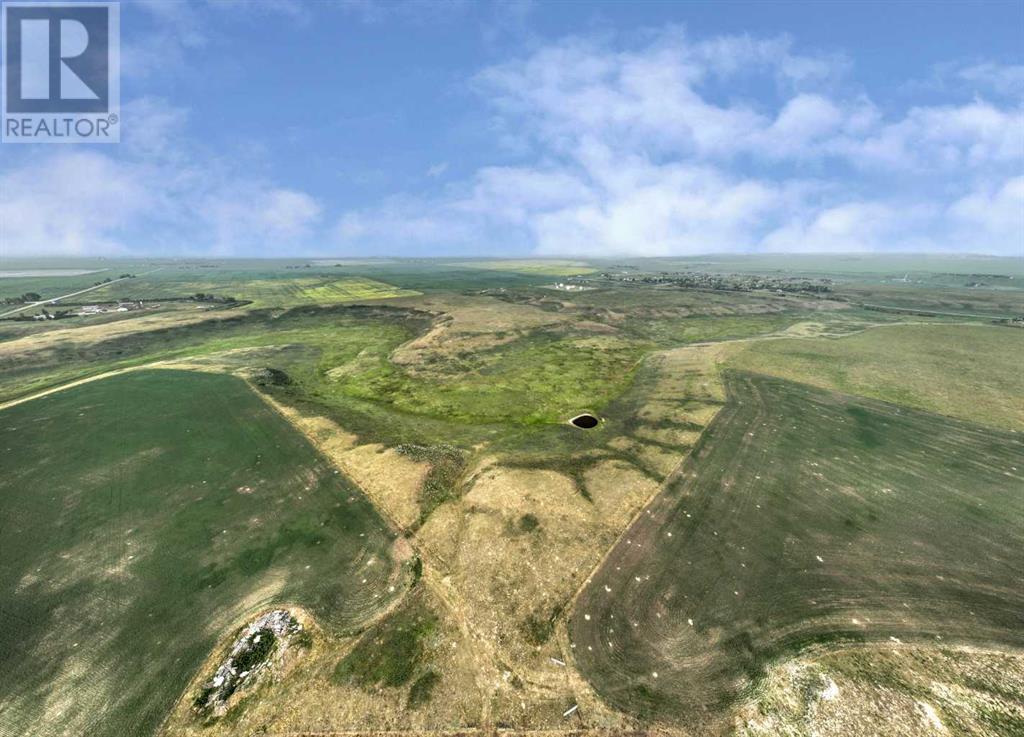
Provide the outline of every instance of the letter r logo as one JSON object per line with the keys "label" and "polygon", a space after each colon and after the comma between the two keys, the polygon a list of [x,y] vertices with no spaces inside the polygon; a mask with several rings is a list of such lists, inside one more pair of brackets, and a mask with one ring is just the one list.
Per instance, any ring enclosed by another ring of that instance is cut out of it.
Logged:
{"label": "letter r logo", "polygon": [[4,31],[5,113],[106,113],[110,108],[110,7],[105,5],[65,5],[45,4],[31,5],[18,3],[4,5]]}

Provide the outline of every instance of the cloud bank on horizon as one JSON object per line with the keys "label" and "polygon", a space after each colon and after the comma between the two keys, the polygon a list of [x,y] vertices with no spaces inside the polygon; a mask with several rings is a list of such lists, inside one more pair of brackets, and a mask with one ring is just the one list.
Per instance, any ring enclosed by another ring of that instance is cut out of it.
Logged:
{"label": "cloud bank on horizon", "polygon": [[[341,162],[333,176],[316,169],[331,168],[330,146],[347,132],[345,121],[334,123],[330,138],[294,130],[294,140],[248,135],[229,145],[207,139],[186,94],[168,94],[167,74],[150,71],[156,61],[136,49],[153,49],[187,67],[192,47],[206,48],[202,19],[224,10],[164,3],[150,6],[150,36],[126,39],[125,72],[136,95],[124,105],[124,143],[115,151],[83,146],[6,147],[0,158],[0,255],[291,255],[295,254],[661,256],[715,252],[926,251],[1024,256],[1024,65],[995,59],[948,60],[934,65],[932,78],[901,78],[898,62],[891,69],[899,93],[878,102],[858,76],[856,49],[805,50],[798,35],[731,33],[697,35],[676,22],[626,32],[616,27],[554,36],[528,32],[513,43],[490,44],[487,63],[456,65],[432,93],[457,97],[466,116],[465,129],[453,137],[405,131],[399,143],[433,159],[417,175],[373,177],[391,165],[395,141],[368,140],[360,169]],[[359,2],[314,23],[363,24],[379,31],[432,20],[388,17],[388,7]],[[243,40],[254,24],[281,24],[280,12],[292,19],[292,34],[308,33],[313,6],[285,2],[224,32]],[[312,58],[296,65],[308,89],[317,86]],[[449,5],[447,34],[459,32],[459,3]],[[257,82],[237,69],[227,70],[237,89]],[[393,75],[414,74],[398,63]],[[528,6],[515,16],[528,24]]]}

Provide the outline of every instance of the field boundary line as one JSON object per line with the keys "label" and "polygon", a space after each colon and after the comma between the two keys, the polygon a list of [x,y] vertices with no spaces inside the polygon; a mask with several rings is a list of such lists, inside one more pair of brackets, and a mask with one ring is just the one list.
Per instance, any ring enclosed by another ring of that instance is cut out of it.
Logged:
{"label": "field boundary line", "polygon": [[92,382],[131,372],[150,369],[174,369],[173,362],[160,360],[151,363],[119,368],[91,376],[85,377],[51,387],[32,394],[9,400],[0,404],[0,411],[34,400],[38,399]]}
{"label": "field boundary line", "polygon": [[628,532],[655,500],[679,477],[684,466],[689,459],[704,433],[715,421],[729,400],[728,396],[725,401],[719,404],[711,405],[717,407],[715,412],[703,427],[694,445],[687,449],[680,461],[665,478],[659,486],[640,506],[637,511],[629,520],[615,540],[606,550],[599,561],[591,570],[569,600],[564,619],[568,621],[568,615],[574,607],[579,596]]}
{"label": "field boundary line", "polygon": [[[320,443],[289,416],[274,398],[260,391],[246,379],[246,384],[270,408],[309,442],[319,454],[361,493],[395,531],[398,538],[405,541],[424,566],[421,582],[447,611],[469,644],[473,646],[474,654],[482,656],[494,671],[498,672],[496,656],[492,648],[479,644],[487,642],[485,635],[472,626],[462,613],[456,602],[460,597],[442,583],[441,569],[435,565],[434,556],[426,547],[417,544],[417,533],[410,530],[396,519],[328,453],[322,449]],[[372,735],[376,737],[390,732],[365,731],[291,732],[281,734],[298,736],[307,735]],[[478,681],[477,685],[483,695],[481,722],[489,724],[491,703],[495,688],[489,689]],[[464,735],[470,732],[454,730],[434,732],[398,731],[394,735]],[[379,617],[375,617],[371,625],[383,619],[383,614],[388,614],[412,592],[412,586]],[[343,427],[324,415],[316,415],[329,421],[343,431]],[[493,730],[483,729],[472,734],[494,734]],[[477,675],[483,676],[484,670],[478,663]]]}

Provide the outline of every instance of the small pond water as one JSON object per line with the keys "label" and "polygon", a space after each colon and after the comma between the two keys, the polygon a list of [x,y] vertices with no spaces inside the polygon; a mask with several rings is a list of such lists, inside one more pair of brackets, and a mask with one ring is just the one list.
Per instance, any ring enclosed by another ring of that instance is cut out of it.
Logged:
{"label": "small pond water", "polygon": [[569,422],[578,428],[591,429],[597,426],[599,422],[598,418],[588,413],[584,413],[572,418]]}

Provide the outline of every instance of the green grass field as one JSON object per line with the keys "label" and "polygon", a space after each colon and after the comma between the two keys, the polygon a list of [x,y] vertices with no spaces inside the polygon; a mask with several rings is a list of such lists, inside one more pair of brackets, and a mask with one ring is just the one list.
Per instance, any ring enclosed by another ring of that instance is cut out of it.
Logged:
{"label": "green grass field", "polygon": [[837,339],[786,339],[752,344],[731,361],[732,366],[849,393],[866,396],[1007,429],[1024,430],[1024,354],[1024,330],[995,326],[933,325],[901,325],[874,329]]}
{"label": "green grass field", "polygon": [[398,288],[378,280],[354,276],[308,275],[301,272],[250,273],[244,272],[229,272],[213,275],[194,272],[159,272],[104,287],[81,297],[88,301],[126,298],[156,301],[163,299],[187,297],[201,292],[218,296],[250,301],[252,308],[291,307],[307,304],[331,304],[392,298],[417,295],[416,291]]}
{"label": "green grass field", "polygon": [[4,474],[0,481],[0,653],[5,673],[0,682],[0,711],[4,735],[88,734],[98,736],[151,735],[216,641],[258,611],[273,604],[290,603],[306,607],[330,633],[354,631],[404,590],[407,576],[391,557],[393,536],[367,500],[316,453],[306,440],[236,377],[175,371],[142,371],[101,380],[0,411],[0,445],[4,450]]}
{"label": "green grass field", "polygon": [[754,374],[732,373],[727,376],[730,398],[677,478],[625,534],[577,602],[569,624],[576,662],[604,700],[645,720],[663,720],[699,729],[715,723],[757,683],[768,663],[814,644],[890,640],[1020,647],[1024,644],[1024,592],[1019,583],[1024,565],[1024,498],[1018,493],[1024,480],[1024,444],[1014,434]]}
{"label": "green grass field", "polygon": [[[36,290],[48,298],[126,271],[139,275],[72,301],[141,297],[161,309],[57,320],[0,322],[0,402],[121,368],[134,370],[0,410],[0,613],[7,625],[0,637],[0,735],[150,735],[206,657],[220,652],[233,629],[267,606],[292,603],[313,615],[312,649],[268,677],[216,727],[200,725],[181,701],[167,734],[250,735],[328,730],[585,729],[668,723],[702,734],[761,704],[772,677],[841,643],[857,642],[867,681],[889,687],[872,653],[899,637],[927,660],[939,645],[970,643],[1008,653],[1023,646],[1024,506],[1021,501],[1024,415],[1024,331],[988,322],[1023,309],[1020,267],[1008,259],[710,256],[697,259],[610,261],[455,259],[74,261],[4,264],[21,275],[0,280],[0,296]],[[569,274],[633,270],[651,275],[673,269],[834,276],[829,294],[687,288],[593,278],[589,291],[559,292],[545,287]],[[296,426],[338,459],[406,532],[417,562],[400,565],[391,556],[393,537],[376,510],[304,440]],[[667,479],[668,484],[577,599],[576,591],[631,518]],[[565,420],[587,409],[602,419],[592,431],[574,428]],[[286,407],[292,426],[232,373]],[[603,703],[579,687],[574,665],[591,681]],[[192,301],[197,291],[250,302]],[[417,577],[421,583],[404,603],[395,601]],[[904,312],[869,310],[864,302],[900,307]]]}
{"label": "green grass field", "polygon": [[497,260],[481,259],[471,261],[459,262],[452,265],[473,269],[477,269],[512,272],[524,274],[559,277],[588,274],[598,270],[591,265],[582,261],[555,259],[531,259]]}

